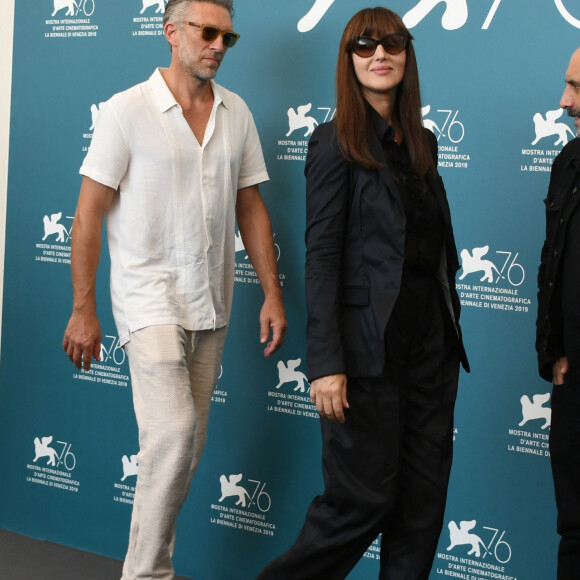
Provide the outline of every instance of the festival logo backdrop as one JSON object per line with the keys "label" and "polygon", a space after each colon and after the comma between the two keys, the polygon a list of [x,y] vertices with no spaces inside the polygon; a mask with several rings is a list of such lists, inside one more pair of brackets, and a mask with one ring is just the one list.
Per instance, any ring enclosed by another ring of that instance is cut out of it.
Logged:
{"label": "festival logo backdrop", "polygon": [[[447,187],[460,259],[457,286],[463,307],[462,323],[473,373],[461,375],[455,427],[455,458],[444,525],[431,578],[543,580],[554,577],[556,546],[554,499],[549,464],[550,386],[537,377],[534,347],[537,269],[544,228],[543,204],[553,159],[575,134],[572,122],[558,106],[569,56],[579,45],[580,8],[571,0],[394,0],[385,4],[400,14],[414,35],[421,77],[423,124],[438,137],[440,172]],[[71,309],[70,249],[81,162],[90,144],[95,121],[111,95],[148,78],[155,66],[167,66],[171,56],[161,30],[165,0],[19,0],[16,6],[0,395],[0,527],[122,559],[126,549],[130,512],[138,471],[138,446],[127,362],[111,316],[105,239],[97,290],[102,331],[101,360],[88,373],[75,370],[61,350],[62,334]],[[322,488],[319,427],[306,376],[304,282],[304,162],[312,130],[335,116],[334,75],[339,38],[349,17],[368,3],[358,0],[237,1],[234,24],[242,39],[226,56],[216,80],[245,98],[257,122],[271,180],[261,188],[272,218],[279,269],[290,325],[284,348],[266,360],[258,341],[258,312],[264,295],[237,233],[234,310],[221,374],[213,399],[207,448],[179,522],[176,561],[177,573],[201,580],[252,580],[264,564],[290,546],[301,526],[308,503]],[[378,577],[380,536],[348,577],[359,580]]]}

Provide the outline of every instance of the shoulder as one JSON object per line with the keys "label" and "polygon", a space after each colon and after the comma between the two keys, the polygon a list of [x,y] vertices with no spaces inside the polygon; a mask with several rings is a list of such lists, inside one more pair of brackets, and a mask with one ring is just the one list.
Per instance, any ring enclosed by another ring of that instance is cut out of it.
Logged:
{"label": "shoulder", "polygon": [[239,95],[212,81],[212,86],[215,95],[219,96],[227,109],[233,111],[238,114],[242,113],[249,115],[251,114],[248,106],[244,100]]}
{"label": "shoulder", "polygon": [[150,80],[145,81],[130,87],[111,96],[107,103],[108,104],[112,104],[118,107],[129,106],[139,102],[143,99],[143,95],[149,92]]}
{"label": "shoulder", "polygon": [[330,173],[336,175],[343,172],[347,169],[349,164],[342,154],[338,141],[335,122],[331,121],[317,126],[310,138],[306,161],[305,172],[308,177],[315,167],[317,172],[322,172],[327,175]]}
{"label": "shoulder", "polygon": [[147,93],[146,84],[148,82],[144,82],[112,95],[108,100],[98,103],[93,103],[90,107],[95,136],[104,131],[107,134],[120,128],[124,130],[133,123],[135,118],[140,118],[142,112],[146,106],[147,97],[143,95]]}
{"label": "shoulder", "polygon": [[336,138],[336,124],[334,120],[322,123],[317,126],[314,131],[311,137],[311,140],[315,138],[320,139],[325,139],[329,140],[332,138]]}
{"label": "shoulder", "polygon": [[140,118],[142,112],[146,109],[149,98],[148,81],[145,81],[113,95],[108,100],[91,106],[91,111],[93,118],[93,125],[98,120],[100,124],[104,123],[106,118],[122,125],[126,125],[135,117]]}
{"label": "shoulder", "polygon": [[576,137],[569,142],[556,157],[555,162],[561,163],[566,162],[573,159],[580,158],[580,138]]}
{"label": "shoulder", "polygon": [[575,138],[568,143],[556,157],[551,168],[549,190],[558,185],[562,179],[567,179],[568,169],[571,165],[578,168],[580,161],[580,138]]}
{"label": "shoulder", "polygon": [[342,156],[338,142],[336,129],[336,125],[334,121],[330,121],[319,125],[316,127],[311,136],[308,147],[308,152],[314,151],[316,149],[318,151],[322,149],[329,154]]}

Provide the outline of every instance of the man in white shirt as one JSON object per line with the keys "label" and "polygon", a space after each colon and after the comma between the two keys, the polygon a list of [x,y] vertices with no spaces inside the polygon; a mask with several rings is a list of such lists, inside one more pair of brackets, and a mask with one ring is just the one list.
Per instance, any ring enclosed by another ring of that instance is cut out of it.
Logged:
{"label": "man in white shirt", "polygon": [[139,467],[128,550],[121,580],[174,578],[172,562],[177,514],[185,500],[205,443],[211,396],[218,377],[232,301],[235,257],[235,220],[266,297],[260,315],[260,339],[267,357],[282,344],[287,325],[279,282],[270,221],[257,185],[268,178],[254,120],[241,98],[212,81],[227,50],[239,39],[232,29],[233,0],[169,0],[164,17],[164,32],[172,51],[170,68],[156,70],[149,80],[116,95],[101,107],[90,149],[80,170],[83,178],[75,219],[71,253],[74,308],[62,344],[75,367],[90,370],[92,357],[99,359],[101,335],[96,309],[95,283],[100,253],[101,228],[106,215],[111,264],[111,291],[113,311],[120,339],[128,355],[135,408],[139,430]]}

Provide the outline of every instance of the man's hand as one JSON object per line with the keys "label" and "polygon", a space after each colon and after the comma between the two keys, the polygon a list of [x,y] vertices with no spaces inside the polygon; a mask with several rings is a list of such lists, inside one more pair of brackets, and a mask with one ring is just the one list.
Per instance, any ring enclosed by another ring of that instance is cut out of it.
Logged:
{"label": "man's hand", "polygon": [[73,312],[66,328],[62,347],[78,370],[82,368],[86,371],[90,369],[92,357],[100,361],[101,335],[100,327],[96,312],[95,284],[101,248],[101,233],[104,217],[115,197],[117,191],[84,176],[73,224],[73,233],[71,247],[71,267],[73,283]]}
{"label": "man's hand", "polygon": [[[284,344],[285,334],[288,326],[281,293],[277,297],[266,298],[260,313],[260,342],[267,345],[264,351],[264,356],[268,357]],[[268,342],[270,335],[270,329],[272,329],[272,340]]]}
{"label": "man's hand", "polygon": [[337,374],[318,378],[311,383],[310,396],[316,406],[321,417],[325,417],[331,421],[338,423],[345,423],[344,409],[349,407],[347,399],[347,378],[345,374]]}
{"label": "man's hand", "polygon": [[[254,185],[238,190],[236,205],[236,217],[241,237],[247,252],[264,292],[265,300],[259,316],[260,328],[260,342],[267,345],[263,353],[267,358],[280,347],[284,341],[287,324],[283,303],[282,292],[280,285],[270,220],[259,190],[258,185]],[[270,334],[272,328],[272,340],[268,342]]]}
{"label": "man's hand", "polygon": [[92,356],[96,360],[100,360],[101,336],[100,326],[96,314],[88,315],[73,313],[66,328],[62,347],[78,370],[82,368],[86,371],[90,370]]}
{"label": "man's hand", "polygon": [[563,385],[565,381],[565,375],[569,368],[569,363],[567,357],[560,357],[553,365],[553,385]]}

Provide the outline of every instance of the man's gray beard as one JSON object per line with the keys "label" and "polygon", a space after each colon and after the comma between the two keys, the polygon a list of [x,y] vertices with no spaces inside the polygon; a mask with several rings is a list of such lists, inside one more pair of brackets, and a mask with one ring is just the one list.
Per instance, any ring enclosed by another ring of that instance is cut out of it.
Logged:
{"label": "man's gray beard", "polygon": [[210,69],[205,71],[200,65],[199,67],[191,63],[189,59],[190,53],[184,48],[180,47],[178,55],[183,67],[187,70],[189,74],[193,79],[205,82],[214,79],[217,73],[217,69],[215,70]]}
{"label": "man's gray beard", "polygon": [[[580,109],[569,108],[571,109],[567,109],[567,115],[570,117],[575,118],[579,118],[580,116]],[[580,138],[580,129],[578,130],[577,131],[576,138]]]}

